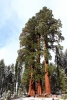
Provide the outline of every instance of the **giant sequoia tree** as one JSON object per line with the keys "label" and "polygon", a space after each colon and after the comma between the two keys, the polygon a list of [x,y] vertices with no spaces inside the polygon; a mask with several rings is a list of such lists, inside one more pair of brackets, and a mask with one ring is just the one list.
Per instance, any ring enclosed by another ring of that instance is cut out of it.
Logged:
{"label": "giant sequoia tree", "polygon": [[30,85],[33,85],[29,87],[32,87],[31,89],[29,88],[29,93],[33,95],[34,93],[35,95],[34,87],[34,83],[35,85],[34,80],[32,83],[32,74],[33,72],[32,71],[34,71],[35,64],[36,60],[35,61],[36,57],[37,45],[37,38],[35,34],[35,30],[36,22],[35,17],[33,17],[30,19],[29,20],[27,23],[20,36],[20,44],[21,48],[18,52],[19,55],[18,58],[19,59],[21,60],[21,63],[25,65],[25,68],[31,70],[31,75],[29,72],[31,78],[30,81]]}
{"label": "giant sequoia tree", "polygon": [[20,38],[20,50],[18,50],[18,59],[17,57],[18,62],[19,62],[26,67],[25,68],[25,69],[29,69],[29,72],[28,70],[30,77],[29,81],[30,80],[29,90],[30,95],[35,95],[35,89],[36,85],[35,80],[38,84],[38,94],[41,94],[42,93],[41,90],[42,89],[41,84],[41,78],[42,72],[41,70],[42,68],[40,60],[42,58],[42,54],[44,56],[44,60],[45,72],[44,70],[45,74],[45,90],[47,94],[50,94],[51,92],[50,87],[50,83],[48,69],[48,62],[50,58],[50,49],[53,49],[54,48],[54,44],[58,45],[61,40],[64,40],[64,38],[61,33],[60,29],[62,26],[61,21],[54,18],[54,17],[51,10],[46,7],[42,7],[44,8],[38,12],[34,17],[30,18],[23,29],[21,34],[20,35],[19,40]]}

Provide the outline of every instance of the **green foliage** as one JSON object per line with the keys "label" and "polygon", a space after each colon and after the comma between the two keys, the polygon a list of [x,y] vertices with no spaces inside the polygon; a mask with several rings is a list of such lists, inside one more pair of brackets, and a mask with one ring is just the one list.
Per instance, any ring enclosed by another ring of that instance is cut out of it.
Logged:
{"label": "green foliage", "polygon": [[[25,66],[23,67],[25,68],[22,80],[22,83],[27,86],[28,86],[27,82],[29,82],[30,78],[29,74],[30,74],[32,71],[33,75],[32,77],[33,81],[43,80],[43,78],[45,74],[44,68],[44,64],[42,65],[40,61],[42,57],[42,55],[47,62],[51,57],[50,50],[50,49],[55,50],[53,49],[55,45],[54,44],[54,43],[59,44],[60,42],[60,41],[64,40],[64,38],[61,33],[61,29],[62,25],[60,19],[58,19],[58,20],[53,17],[52,10],[48,9],[47,7],[43,7],[42,10],[41,10],[37,13],[36,14],[36,15],[29,19],[25,26],[22,30],[22,32],[19,37],[20,43],[20,50],[19,48],[18,53],[17,62],[20,63],[21,66]],[[50,66],[50,76],[53,75],[54,70],[54,66],[52,69]],[[29,68],[31,68],[32,65],[33,71]]]}
{"label": "green foliage", "polygon": [[25,85],[28,81],[30,77],[30,69],[27,68],[26,70],[25,68],[22,79],[22,83]]}
{"label": "green foliage", "polygon": [[29,68],[25,68],[22,78],[22,86],[24,93],[26,89],[27,92],[28,91],[30,78],[30,69]]}
{"label": "green foliage", "polygon": [[64,70],[65,69],[60,68],[59,71],[60,72],[59,81],[61,91],[65,91],[66,89],[66,85],[65,80],[66,76]]}
{"label": "green foliage", "polygon": [[[51,83],[50,81],[51,85],[51,89],[54,94],[55,92],[59,90],[57,90],[58,88],[62,91],[60,92],[65,91],[66,85],[65,80],[66,76],[64,71],[65,70],[60,67],[59,70],[59,76],[57,76],[57,70],[55,65],[51,64],[49,66],[50,79]],[[58,84],[59,84],[59,85],[58,86]]]}
{"label": "green foliage", "polygon": [[56,69],[56,66],[52,63],[50,63],[48,67],[48,70],[50,74],[51,77]]}

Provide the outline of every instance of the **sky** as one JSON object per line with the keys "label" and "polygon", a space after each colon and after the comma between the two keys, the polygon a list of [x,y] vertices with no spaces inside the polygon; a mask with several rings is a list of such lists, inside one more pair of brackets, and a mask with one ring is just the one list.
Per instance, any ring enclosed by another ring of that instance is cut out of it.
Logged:
{"label": "sky", "polygon": [[51,10],[53,11],[54,18],[59,19],[61,20],[62,26],[62,30],[61,28],[62,34],[63,35],[65,39],[61,44],[61,45],[65,47],[62,49],[66,50],[67,48],[67,44],[66,46],[67,40],[66,32],[67,30],[67,10],[66,12],[67,8],[67,0],[0,0],[0,60],[3,59],[4,59],[5,64],[8,65],[12,64],[13,63],[15,64],[18,54],[17,51],[19,50],[20,46],[19,41],[20,43],[19,39],[20,33],[21,35],[22,30],[25,26],[25,24],[28,20],[30,18],[36,14],[41,9],[45,6]]}

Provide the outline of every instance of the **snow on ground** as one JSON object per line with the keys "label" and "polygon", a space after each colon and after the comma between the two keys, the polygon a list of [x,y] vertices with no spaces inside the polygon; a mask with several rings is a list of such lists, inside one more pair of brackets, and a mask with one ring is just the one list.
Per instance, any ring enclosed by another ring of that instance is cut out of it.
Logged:
{"label": "snow on ground", "polygon": [[61,100],[57,98],[52,99],[54,98],[40,98],[28,97],[29,98],[24,98],[12,99],[15,100]]}

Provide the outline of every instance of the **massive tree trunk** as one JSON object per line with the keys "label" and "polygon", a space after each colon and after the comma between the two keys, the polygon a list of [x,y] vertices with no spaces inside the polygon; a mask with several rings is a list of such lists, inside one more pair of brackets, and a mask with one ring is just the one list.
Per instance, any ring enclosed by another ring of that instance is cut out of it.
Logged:
{"label": "massive tree trunk", "polygon": [[[37,87],[37,92],[39,96],[40,94],[41,96],[42,92],[41,80],[38,80]],[[40,50],[40,33],[38,36],[38,53]],[[38,54],[38,62],[40,65],[40,54]],[[41,74],[40,71],[41,70],[38,70],[38,74]],[[40,67],[40,66],[39,65],[39,67]]]}
{"label": "massive tree trunk", "polygon": [[50,80],[48,70],[48,61],[45,61],[45,88],[46,94],[51,94],[50,84]]}
{"label": "massive tree trunk", "polygon": [[41,81],[38,81],[38,85],[37,83],[38,87],[38,90],[37,91],[38,95],[41,95],[42,93]]}
{"label": "massive tree trunk", "polygon": [[[50,81],[48,69],[48,53],[47,42],[45,42],[45,56],[44,54],[45,58],[45,88],[46,94],[51,94],[50,83]],[[47,38],[46,39],[47,41]]]}
{"label": "massive tree trunk", "polygon": [[[27,95],[34,96],[35,96],[35,82],[33,82],[32,77],[33,77],[33,73],[31,72],[30,84],[29,85],[29,94]],[[33,71],[33,67],[31,65],[31,70],[32,72]]]}

